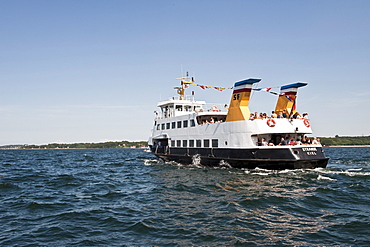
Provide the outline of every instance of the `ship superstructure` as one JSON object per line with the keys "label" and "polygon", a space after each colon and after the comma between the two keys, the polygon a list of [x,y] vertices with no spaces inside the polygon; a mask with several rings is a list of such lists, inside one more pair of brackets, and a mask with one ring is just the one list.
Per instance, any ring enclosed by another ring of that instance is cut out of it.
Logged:
{"label": "ship superstructure", "polygon": [[221,104],[208,104],[204,101],[195,101],[194,95],[186,96],[184,91],[190,84],[194,84],[194,79],[187,76],[181,78],[181,86],[176,88],[179,95],[158,103],[159,110],[156,114],[152,134],[149,140],[149,147],[153,154],[166,161],[174,161],[184,164],[191,164],[195,158],[203,165],[214,166],[227,163],[232,167],[253,169],[257,167],[267,169],[292,169],[326,167],[328,160],[324,154],[321,144],[317,143],[305,144],[303,141],[306,136],[312,134],[311,124],[308,119],[301,116],[293,117],[296,110],[296,99],[298,88],[305,86],[308,83],[295,83],[287,85],[281,87],[275,109],[276,116],[268,117],[260,117],[250,112],[248,107],[253,85],[262,79],[247,79],[235,83],[229,105]]}

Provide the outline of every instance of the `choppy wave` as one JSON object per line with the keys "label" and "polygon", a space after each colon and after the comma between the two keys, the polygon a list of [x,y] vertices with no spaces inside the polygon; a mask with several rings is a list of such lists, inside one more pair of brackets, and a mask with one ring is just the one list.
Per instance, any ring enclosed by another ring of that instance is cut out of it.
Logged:
{"label": "choppy wave", "polygon": [[326,154],[331,158],[328,167],[324,169],[271,171],[262,169],[247,170],[230,168],[226,162],[221,162],[219,167],[209,168],[200,165],[196,156],[191,165],[183,165],[173,162],[162,162],[149,153],[137,149],[63,150],[0,150],[0,194],[2,203],[0,204],[1,246],[71,246],[267,246],[366,246],[370,244],[368,233],[370,218],[370,160],[370,148],[325,148]]}

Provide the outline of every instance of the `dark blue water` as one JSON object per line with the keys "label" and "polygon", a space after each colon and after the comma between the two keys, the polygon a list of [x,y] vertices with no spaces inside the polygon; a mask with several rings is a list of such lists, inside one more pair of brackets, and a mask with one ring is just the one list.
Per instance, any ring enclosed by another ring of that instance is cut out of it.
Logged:
{"label": "dark blue water", "polygon": [[325,148],[326,154],[331,158],[327,169],[271,171],[261,170],[245,170],[166,164],[156,161],[152,155],[137,149],[61,150],[0,150],[0,246],[267,246],[370,246],[370,147],[356,148]]}

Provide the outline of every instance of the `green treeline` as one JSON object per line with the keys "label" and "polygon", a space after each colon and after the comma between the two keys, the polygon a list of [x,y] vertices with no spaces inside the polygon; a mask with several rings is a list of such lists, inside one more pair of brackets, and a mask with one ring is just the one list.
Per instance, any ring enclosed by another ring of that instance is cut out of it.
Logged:
{"label": "green treeline", "polygon": [[370,136],[361,136],[350,137],[346,136],[340,137],[341,136],[337,136],[333,137],[319,137],[321,141],[321,144],[325,146],[341,146],[360,145],[370,145]]}
{"label": "green treeline", "polygon": [[[76,149],[104,148],[145,148],[149,145],[147,141],[120,141],[118,142],[91,143],[77,143],[67,144],[55,143],[43,145],[12,145],[0,146],[1,149],[59,149],[69,149],[67,148]],[[338,136],[332,137],[319,137],[323,146],[362,146],[366,145],[370,146],[370,136],[352,136],[354,137],[345,136],[341,137],[337,135]]]}
{"label": "green treeline", "polygon": [[55,143],[43,145],[24,145],[19,148],[22,149],[59,149],[57,148],[64,149],[69,149],[67,148],[76,149],[81,149],[102,148],[143,148],[147,147],[147,141],[136,141],[138,142],[132,141],[134,142],[128,141],[122,141],[118,142],[114,142],[94,143],[77,143],[67,144]]}

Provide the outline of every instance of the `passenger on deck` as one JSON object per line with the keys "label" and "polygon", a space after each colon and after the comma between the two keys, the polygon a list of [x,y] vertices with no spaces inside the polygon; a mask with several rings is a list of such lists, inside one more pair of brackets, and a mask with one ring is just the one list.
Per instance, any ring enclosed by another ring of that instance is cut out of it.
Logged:
{"label": "passenger on deck", "polygon": [[302,117],[301,116],[300,113],[296,112],[293,116],[294,119],[298,119]]}
{"label": "passenger on deck", "polygon": [[310,137],[306,137],[307,141],[307,144],[310,144],[308,145],[312,144],[312,141]]}
{"label": "passenger on deck", "polygon": [[301,140],[298,138],[296,142],[296,145],[301,145]]}
{"label": "passenger on deck", "polygon": [[287,118],[288,116],[286,110],[283,110],[282,115],[283,118]]}
{"label": "passenger on deck", "polygon": [[306,119],[308,119],[308,113],[303,113],[302,117]]}
{"label": "passenger on deck", "polygon": [[262,138],[261,145],[262,146],[266,146],[269,144],[267,143],[265,138]]}
{"label": "passenger on deck", "polygon": [[278,143],[279,146],[283,145],[287,145],[287,141],[282,137],[281,136],[281,140],[279,144]]}
{"label": "passenger on deck", "polygon": [[312,141],[313,146],[314,145],[318,145],[319,143],[316,137],[315,136],[313,140]]}
{"label": "passenger on deck", "polygon": [[307,145],[308,143],[306,136],[305,135],[302,139],[301,143],[304,145]]}
{"label": "passenger on deck", "polygon": [[253,113],[251,113],[250,116],[249,120],[254,120],[255,118]]}
{"label": "passenger on deck", "polygon": [[270,140],[268,144],[268,146],[275,146],[273,142],[273,140]]}
{"label": "passenger on deck", "polygon": [[288,144],[291,145],[296,145],[296,142],[293,137],[291,137]]}
{"label": "passenger on deck", "polygon": [[277,116],[277,118],[283,118],[282,113],[280,111]]}
{"label": "passenger on deck", "polygon": [[213,112],[217,112],[220,110],[216,107],[218,106],[213,105],[211,108],[211,109]]}
{"label": "passenger on deck", "polygon": [[272,111],[271,118],[277,118],[278,117],[276,113],[274,112],[276,111]]}
{"label": "passenger on deck", "polygon": [[214,123],[215,122],[213,117],[210,118],[210,123]]}

